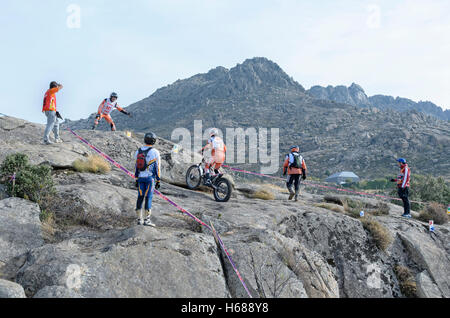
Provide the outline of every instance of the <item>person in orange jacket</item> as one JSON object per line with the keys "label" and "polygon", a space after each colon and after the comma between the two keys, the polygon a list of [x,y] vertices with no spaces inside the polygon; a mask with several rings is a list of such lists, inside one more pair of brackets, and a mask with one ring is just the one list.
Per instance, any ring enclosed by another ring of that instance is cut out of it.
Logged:
{"label": "person in orange jacket", "polygon": [[[299,152],[299,146],[291,146],[291,153],[287,154],[283,166],[283,175],[289,174],[288,175],[286,184],[290,194],[288,199],[291,200],[295,195],[295,201],[298,201],[299,188],[300,184],[300,176],[302,176],[302,179],[305,180],[306,176],[307,169],[305,161]],[[292,187],[293,183],[295,188],[295,193],[292,188]]]}
{"label": "person in orange jacket", "polygon": [[59,125],[58,118],[62,118],[56,108],[56,98],[55,94],[60,91],[63,87],[63,85],[59,84],[53,80],[50,84],[50,88],[46,91],[43,102],[42,112],[46,115],[47,119],[47,123],[46,128],[44,134],[44,143],[48,145],[53,143],[50,139],[50,133],[53,129],[54,136],[55,138],[55,142],[59,143],[62,142],[59,135]]}
{"label": "person in orange jacket", "polygon": [[115,131],[116,129],[115,123],[110,115],[111,112],[115,109],[119,110],[120,112],[129,116],[131,116],[131,114],[123,109],[124,108],[119,107],[117,103],[118,96],[115,92],[111,93],[110,98],[105,98],[99,106],[98,110],[92,130],[95,130],[100,121],[104,118],[110,125],[112,131]]}

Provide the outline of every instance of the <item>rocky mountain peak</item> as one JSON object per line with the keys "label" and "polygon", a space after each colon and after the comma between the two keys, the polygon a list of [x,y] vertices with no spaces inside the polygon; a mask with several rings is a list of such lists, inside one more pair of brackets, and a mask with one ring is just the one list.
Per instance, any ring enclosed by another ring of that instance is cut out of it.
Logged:
{"label": "rocky mountain peak", "polygon": [[284,88],[291,88],[298,89],[305,92],[304,88],[283,71],[279,65],[269,59],[262,57],[256,57],[254,58],[245,60],[242,64],[239,64],[230,70],[230,73],[233,81],[238,84],[239,87],[246,84],[247,87],[256,88],[259,86],[274,86]]}

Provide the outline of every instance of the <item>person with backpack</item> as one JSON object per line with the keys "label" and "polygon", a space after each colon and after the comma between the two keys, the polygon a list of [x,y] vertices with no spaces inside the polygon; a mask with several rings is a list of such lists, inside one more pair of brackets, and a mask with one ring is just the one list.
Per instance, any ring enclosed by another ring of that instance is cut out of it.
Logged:
{"label": "person with backpack", "polygon": [[[138,195],[136,207],[136,212],[138,219],[137,221],[138,225],[143,225],[155,227],[155,224],[151,222],[152,206],[152,201],[154,189],[160,189],[160,155],[159,151],[153,148],[153,147],[156,142],[156,134],[150,132],[145,135],[144,139],[145,145],[137,150],[135,154],[136,164],[135,176],[138,189]],[[145,220],[143,215],[142,206],[145,198]]]}
{"label": "person with backpack", "polygon": [[42,112],[46,115],[47,119],[47,123],[44,134],[44,143],[48,145],[54,143],[50,139],[50,132],[53,130],[55,141],[57,144],[62,142],[59,135],[59,125],[58,118],[62,118],[56,108],[56,98],[55,94],[61,90],[64,86],[53,80],[50,84],[50,88],[46,91],[43,102]]}
{"label": "person with backpack", "polygon": [[[298,201],[299,188],[300,184],[300,176],[304,180],[306,179],[306,175],[307,169],[305,161],[299,152],[299,146],[291,146],[291,153],[287,154],[283,166],[283,174],[284,176],[288,175],[286,184],[290,194],[288,199],[291,200],[295,195],[295,201]],[[295,188],[295,193],[292,188],[292,187],[293,183]]]}
{"label": "person with backpack", "polygon": [[122,113],[126,115],[131,116],[131,114],[122,108],[118,106],[117,101],[118,97],[117,93],[113,92],[112,94],[111,92],[110,98],[105,98],[99,106],[98,110],[92,130],[95,130],[100,121],[104,118],[110,125],[111,127],[111,131],[115,131],[116,129],[115,123],[110,115],[111,112],[115,109],[119,110]]}
{"label": "person with backpack", "polygon": [[397,182],[398,194],[401,199],[402,199],[404,207],[404,212],[402,217],[411,218],[410,209],[409,194],[410,178],[411,172],[405,159],[402,158],[397,159],[397,163],[400,169],[400,173],[398,175],[396,179],[391,179],[391,182]]}

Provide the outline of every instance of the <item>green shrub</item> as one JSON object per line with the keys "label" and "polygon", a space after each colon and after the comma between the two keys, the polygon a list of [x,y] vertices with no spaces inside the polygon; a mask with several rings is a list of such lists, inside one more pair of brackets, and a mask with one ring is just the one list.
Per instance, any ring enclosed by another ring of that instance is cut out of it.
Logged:
{"label": "green shrub", "polygon": [[[0,167],[0,175],[3,182],[6,183],[7,191],[10,196],[19,197],[38,203],[39,205],[44,201],[46,197],[55,193],[54,185],[51,173],[53,169],[47,165],[30,165],[29,162],[28,157],[24,154],[17,153],[17,154],[8,155]],[[14,173],[15,175],[15,181],[13,182],[9,180]]]}

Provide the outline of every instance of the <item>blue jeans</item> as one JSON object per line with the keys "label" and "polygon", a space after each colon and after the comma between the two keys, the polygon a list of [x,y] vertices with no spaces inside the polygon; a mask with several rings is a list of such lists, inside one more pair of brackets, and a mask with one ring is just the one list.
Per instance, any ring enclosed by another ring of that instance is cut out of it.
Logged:
{"label": "blue jeans", "polygon": [[136,210],[140,210],[142,207],[142,205],[145,198],[145,210],[150,210],[151,208],[155,182],[153,177],[148,177],[144,178],[138,178],[138,197],[137,201]]}

